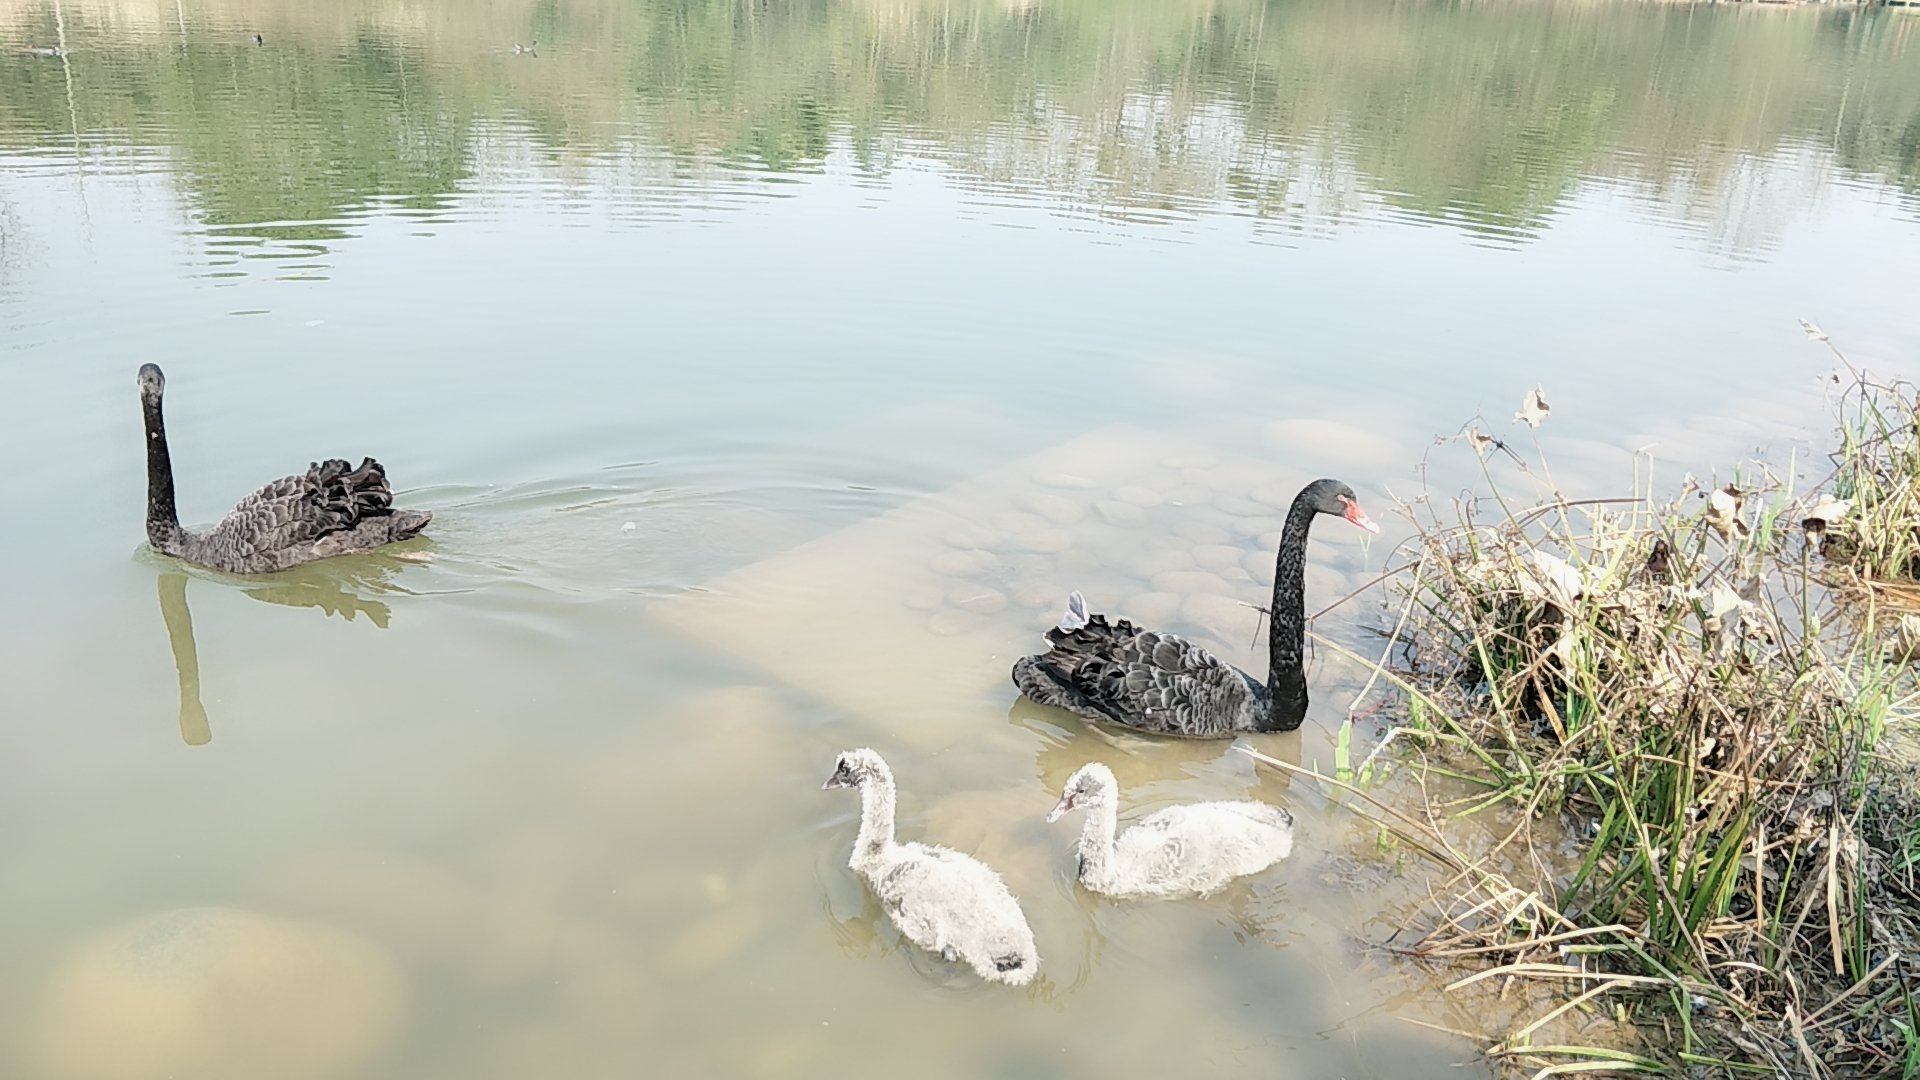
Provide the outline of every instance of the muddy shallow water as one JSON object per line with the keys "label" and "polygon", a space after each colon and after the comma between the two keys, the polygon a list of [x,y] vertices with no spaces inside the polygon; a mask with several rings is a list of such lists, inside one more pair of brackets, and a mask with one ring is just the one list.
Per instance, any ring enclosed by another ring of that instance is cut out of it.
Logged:
{"label": "muddy shallow water", "polygon": [[[1912,15],[1591,5],[844,3],[155,4],[63,1],[0,8],[0,451],[7,468],[0,741],[0,1074],[27,1077],[595,1077],[703,1069],[731,1074],[1475,1076],[1477,1042],[1440,1031],[1498,1028],[1505,1007],[1374,949],[1418,909],[1431,877],[1323,788],[1255,764],[1228,744],[1146,741],[1020,703],[1005,675],[1077,587],[1096,606],[1192,635],[1253,671],[1280,509],[1304,481],[1329,473],[1351,482],[1387,531],[1371,543],[1338,520],[1317,525],[1307,575],[1312,610],[1369,581],[1405,530],[1386,511],[1428,476],[1445,495],[1478,473],[1464,446],[1432,442],[1474,417],[1530,447],[1508,416],[1536,382],[1556,407],[1539,437],[1565,490],[1619,494],[1634,450],[1655,444],[1663,482],[1753,453],[1825,447],[1805,315],[1873,365],[1920,355],[1920,210],[1911,135],[1920,113]],[[323,456],[378,455],[407,503],[436,511],[429,537],[392,551],[243,582],[144,552],[136,367],[162,364],[184,517],[209,522],[251,487]],[[901,781],[900,834],[970,850],[1003,871],[1035,925],[1043,976],[1027,990],[993,988],[902,943],[846,866],[857,800],[818,788],[839,749],[877,747]],[[1125,818],[1180,800],[1262,797],[1294,812],[1301,840],[1286,863],[1207,900],[1124,905],[1090,898],[1071,882],[1074,824],[1042,821],[1068,774],[1090,759],[1115,768]],[[1320,647],[1306,726],[1244,744],[1324,770],[1365,667]],[[1315,631],[1370,656],[1383,612],[1376,596],[1328,612]],[[1353,728],[1360,753],[1393,717],[1369,712]]]}

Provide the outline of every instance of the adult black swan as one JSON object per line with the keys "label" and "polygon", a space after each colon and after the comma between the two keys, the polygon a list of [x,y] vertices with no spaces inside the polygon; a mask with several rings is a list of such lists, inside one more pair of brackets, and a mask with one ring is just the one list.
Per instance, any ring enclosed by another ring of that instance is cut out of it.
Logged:
{"label": "adult black swan", "polygon": [[1115,723],[1150,733],[1197,738],[1225,738],[1244,732],[1291,731],[1301,725],[1309,701],[1304,671],[1304,561],[1309,529],[1316,514],[1337,515],[1372,533],[1379,529],[1362,511],[1350,486],[1335,479],[1320,479],[1304,487],[1292,502],[1279,545],[1270,614],[1270,673],[1266,685],[1178,636],[1138,628],[1124,618],[1110,622],[1104,614],[1088,614],[1082,596],[1075,591],[1058,626],[1047,633],[1049,651],[1017,660],[1011,678],[1024,695],[1038,704],[1062,708],[1093,721]]}
{"label": "adult black swan", "polygon": [[367,457],[357,469],[337,458],[314,464],[306,473],[277,479],[241,500],[217,525],[205,532],[186,531],[178,521],[172,472],[162,413],[165,376],[155,364],[144,364],[139,371],[138,380],[147,436],[148,476],[147,532],[150,545],[159,552],[214,569],[239,574],[269,573],[335,555],[365,551],[416,535],[431,521],[431,511],[395,510],[383,466]]}

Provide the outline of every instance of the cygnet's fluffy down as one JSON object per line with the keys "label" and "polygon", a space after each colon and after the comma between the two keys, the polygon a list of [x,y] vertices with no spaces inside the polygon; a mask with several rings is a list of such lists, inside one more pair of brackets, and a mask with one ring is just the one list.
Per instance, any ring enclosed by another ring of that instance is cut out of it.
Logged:
{"label": "cygnet's fluffy down", "polygon": [[1293,819],[1286,810],[1255,801],[1211,802],[1168,807],[1141,820],[1115,839],[1118,783],[1106,765],[1090,762],[1068,780],[1062,798],[1048,816],[1049,822],[1080,808],[1088,813],[1079,844],[1079,880],[1089,890],[1114,897],[1156,897],[1210,893],[1237,877],[1257,873],[1288,855],[1292,849]]}
{"label": "cygnet's fluffy down", "polygon": [[862,798],[862,818],[849,866],[866,881],[904,937],[950,961],[965,962],[984,979],[1022,986],[1032,979],[1040,964],[1032,933],[1016,898],[993,870],[972,857],[947,848],[917,843],[898,844],[894,841],[895,784],[887,763],[870,748],[841,753],[823,789],[858,787]]}

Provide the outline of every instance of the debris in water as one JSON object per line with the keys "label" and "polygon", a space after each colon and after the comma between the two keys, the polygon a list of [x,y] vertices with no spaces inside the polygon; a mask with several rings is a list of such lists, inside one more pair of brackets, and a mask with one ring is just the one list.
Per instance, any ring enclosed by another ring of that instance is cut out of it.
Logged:
{"label": "debris in water", "polygon": [[1671,547],[1664,538],[1655,538],[1645,565],[1647,573],[1656,580],[1671,580],[1673,576],[1671,563],[1672,553]]}
{"label": "debris in water", "polygon": [[1811,534],[1823,532],[1828,526],[1845,518],[1851,509],[1851,500],[1837,499],[1829,497],[1813,508],[1802,521],[1803,530]]}
{"label": "debris in water", "polygon": [[1535,429],[1551,414],[1551,407],[1544,397],[1543,390],[1536,386],[1529,394],[1519,411],[1515,413],[1514,420],[1523,421]]}
{"label": "debris in water", "polygon": [[1585,584],[1579,571],[1564,559],[1547,551],[1535,548],[1530,551],[1534,574],[1518,576],[1517,582],[1523,592],[1534,599],[1547,600],[1564,611],[1571,610],[1573,603],[1585,592]]}
{"label": "debris in water", "polygon": [[1739,516],[1745,494],[1730,484],[1709,494],[1709,506],[1705,522],[1726,541],[1730,543],[1736,538],[1745,539],[1750,533],[1749,527]]}

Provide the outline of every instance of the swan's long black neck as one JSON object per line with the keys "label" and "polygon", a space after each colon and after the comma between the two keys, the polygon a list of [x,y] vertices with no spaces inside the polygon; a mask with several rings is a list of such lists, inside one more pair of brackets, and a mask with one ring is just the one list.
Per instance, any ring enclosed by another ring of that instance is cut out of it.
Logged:
{"label": "swan's long black neck", "polygon": [[159,394],[144,394],[142,400],[147,440],[148,488],[147,513],[147,532],[150,544],[163,553],[176,553],[183,537],[177,514],[173,477],[162,412],[162,404]]}
{"label": "swan's long black neck", "polygon": [[1268,712],[1261,730],[1284,731],[1296,729],[1303,722],[1308,699],[1304,667],[1304,582],[1305,556],[1309,531],[1317,512],[1308,491],[1302,491],[1291,504],[1278,549],[1270,613],[1269,641]]}

